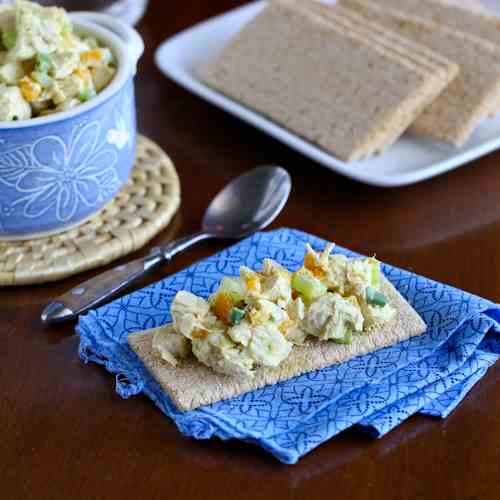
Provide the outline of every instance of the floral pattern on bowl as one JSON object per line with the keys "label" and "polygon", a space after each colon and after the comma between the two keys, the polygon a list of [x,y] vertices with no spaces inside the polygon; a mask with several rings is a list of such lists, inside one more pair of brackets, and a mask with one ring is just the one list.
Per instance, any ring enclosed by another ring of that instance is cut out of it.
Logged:
{"label": "floral pattern on bowl", "polygon": [[78,224],[97,211],[115,196],[126,181],[134,162],[136,129],[133,83],[131,77],[119,92],[100,105],[85,112],[47,126],[40,125],[22,129],[15,128],[2,130],[0,142],[0,238],[23,237],[60,230]]}

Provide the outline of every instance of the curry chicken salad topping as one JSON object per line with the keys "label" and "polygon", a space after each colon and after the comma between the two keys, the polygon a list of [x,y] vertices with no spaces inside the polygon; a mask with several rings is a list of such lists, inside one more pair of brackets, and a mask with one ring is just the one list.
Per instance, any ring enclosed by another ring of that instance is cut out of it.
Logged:
{"label": "curry chicken salad topping", "polygon": [[340,254],[331,254],[334,244],[328,244],[323,252],[316,252],[308,244],[302,268],[292,273],[271,259],[265,259],[262,270],[258,272],[243,266],[238,277],[225,277],[216,292],[206,300],[186,291],[178,292],[171,306],[173,329],[159,329],[153,340],[154,349],[167,361],[175,365],[178,359],[193,355],[202,363],[220,373],[236,376],[252,377],[257,367],[278,367],[290,354],[295,345],[301,345],[311,340],[351,344],[355,335],[368,335],[373,326],[381,327],[394,319],[397,313],[381,290],[381,276],[380,263],[374,258],[348,258]]}

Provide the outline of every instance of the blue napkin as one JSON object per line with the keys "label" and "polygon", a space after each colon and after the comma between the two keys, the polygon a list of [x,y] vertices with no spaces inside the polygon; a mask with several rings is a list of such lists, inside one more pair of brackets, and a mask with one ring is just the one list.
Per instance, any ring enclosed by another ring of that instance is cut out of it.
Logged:
{"label": "blue napkin", "polygon": [[[264,258],[271,257],[290,269],[299,268],[304,256],[304,245],[307,241],[317,250],[324,249],[325,241],[297,230],[280,229],[275,231],[259,233],[158,283],[119,299],[82,317],[76,327],[80,337],[79,353],[82,361],[100,363],[116,376],[116,391],[125,398],[144,392],[168,416],[173,420],[184,435],[205,439],[216,436],[224,440],[234,438],[258,444],[284,463],[294,464],[299,458],[339,432],[353,425],[376,436],[382,436],[411,415],[418,413],[445,418],[500,356],[500,310],[498,304],[388,265],[382,265],[385,275],[420,314],[428,326],[428,331],[423,335],[373,353],[228,400],[187,412],[178,411],[127,344],[127,335],[170,322],[169,306],[177,291],[185,289],[205,297],[213,292],[223,275],[238,275],[240,265],[259,268]],[[358,255],[337,246],[335,251],[350,256]]]}

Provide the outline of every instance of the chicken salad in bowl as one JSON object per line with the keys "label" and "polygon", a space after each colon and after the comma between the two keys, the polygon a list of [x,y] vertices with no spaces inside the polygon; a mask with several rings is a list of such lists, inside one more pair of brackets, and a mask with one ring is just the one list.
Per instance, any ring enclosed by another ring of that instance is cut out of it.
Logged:
{"label": "chicken salad in bowl", "polygon": [[0,121],[18,121],[68,110],[93,98],[108,85],[116,74],[116,63],[114,55],[110,48],[102,45],[95,36],[76,33],[69,17],[63,9],[56,7],[43,7],[35,3],[24,0],[18,0],[14,5],[0,6]]}

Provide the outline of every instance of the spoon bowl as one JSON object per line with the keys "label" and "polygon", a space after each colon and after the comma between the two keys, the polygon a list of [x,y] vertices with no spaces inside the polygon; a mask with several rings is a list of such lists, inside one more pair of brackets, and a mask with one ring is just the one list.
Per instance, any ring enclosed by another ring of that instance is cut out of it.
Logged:
{"label": "spoon bowl", "polygon": [[205,213],[202,224],[202,231],[215,238],[239,239],[263,228],[270,224],[282,210],[289,196],[291,189],[291,178],[286,170],[277,166],[263,166],[248,171],[235,179],[219,192],[210,204]]}

